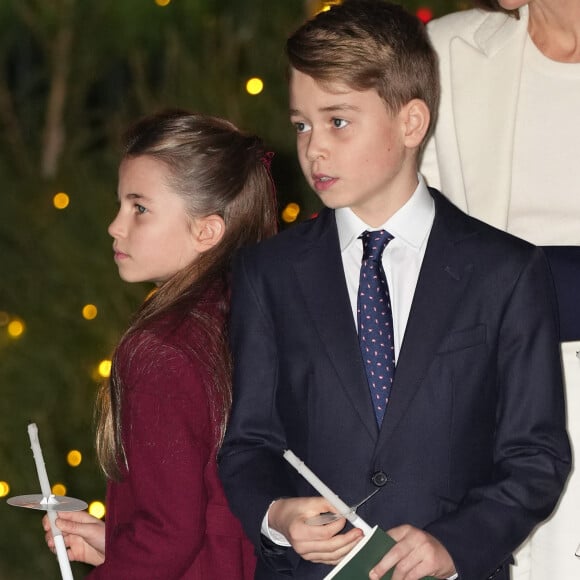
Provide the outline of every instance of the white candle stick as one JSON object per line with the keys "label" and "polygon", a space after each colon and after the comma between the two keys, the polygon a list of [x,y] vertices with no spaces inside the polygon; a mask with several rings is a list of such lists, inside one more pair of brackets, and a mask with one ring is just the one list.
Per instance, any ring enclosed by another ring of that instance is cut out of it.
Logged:
{"label": "white candle stick", "polygon": [[63,580],[73,580],[73,576],[64,541],[61,531],[56,526],[55,521],[57,516],[56,512],[50,508],[50,503],[58,503],[51,492],[51,488],[49,482],[38,436],[38,429],[35,423],[28,424],[28,431],[43,498],[42,503],[47,503],[47,514],[49,519],[54,540],[60,569]]}
{"label": "white candle stick", "polygon": [[352,525],[362,530],[365,536],[372,533],[372,528],[359,516],[355,512],[351,511],[349,506],[335,493],[314,474],[303,461],[298,458],[291,450],[286,450],[283,455],[286,460],[335,508],[341,514],[346,514],[344,517],[350,521]]}

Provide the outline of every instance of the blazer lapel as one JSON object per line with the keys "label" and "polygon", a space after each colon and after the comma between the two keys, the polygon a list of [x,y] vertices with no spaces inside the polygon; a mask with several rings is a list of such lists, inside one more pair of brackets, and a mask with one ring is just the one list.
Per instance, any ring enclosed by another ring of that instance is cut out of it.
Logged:
{"label": "blazer lapel", "polygon": [[527,7],[523,8],[519,20],[496,13],[490,14],[476,31],[472,40],[457,36],[451,40],[450,55],[452,98],[468,214],[476,215],[484,221],[502,229],[506,229],[510,198],[512,154],[523,50],[527,33]]}
{"label": "blazer lapel", "polygon": [[330,359],[335,368],[338,379],[337,384],[324,386],[331,389],[343,389],[358,414],[365,429],[373,441],[378,437],[378,430],[370,401],[366,379],[359,348],[358,338],[349,300],[340,250],[334,212],[323,209],[317,219],[319,223],[313,232],[311,243],[295,262],[294,267],[311,320]]}
{"label": "blazer lapel", "polygon": [[436,192],[436,215],[420,273],[404,338],[398,360],[393,388],[380,434],[380,444],[387,443],[420,388],[443,336],[449,327],[449,321],[461,299],[470,278],[472,265],[463,261],[455,248],[458,239],[471,234],[465,227],[465,221],[455,221],[449,211],[451,204]]}

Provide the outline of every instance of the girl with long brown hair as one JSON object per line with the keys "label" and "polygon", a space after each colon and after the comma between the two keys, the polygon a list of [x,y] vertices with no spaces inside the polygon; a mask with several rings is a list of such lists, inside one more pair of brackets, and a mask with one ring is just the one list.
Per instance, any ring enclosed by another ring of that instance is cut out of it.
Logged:
{"label": "girl with long brown hair", "polygon": [[[119,172],[119,212],[109,228],[119,275],[127,282],[154,282],[156,289],[140,308],[115,350],[110,381],[101,390],[98,401],[97,454],[108,480],[106,524],[84,512],[60,513],[56,523],[63,532],[70,559],[94,564],[90,579],[251,579],[254,571],[254,552],[228,507],[217,472],[216,457],[231,404],[230,359],[227,334],[230,262],[237,249],[272,235],[276,229],[275,193],[261,139],[243,133],[226,120],[182,111],[168,111],[141,119],[129,130]],[[45,520],[46,542],[54,550],[53,538]]]}

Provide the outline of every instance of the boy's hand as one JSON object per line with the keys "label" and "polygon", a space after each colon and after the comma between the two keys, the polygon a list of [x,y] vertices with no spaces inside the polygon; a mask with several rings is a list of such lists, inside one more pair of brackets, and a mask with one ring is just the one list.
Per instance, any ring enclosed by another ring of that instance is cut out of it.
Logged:
{"label": "boy's hand", "polygon": [[322,497],[314,497],[310,498],[291,498],[277,500],[269,509],[269,526],[284,535],[298,554],[303,558],[312,562],[336,565],[352,548],[364,535],[360,529],[354,528],[343,535],[338,533],[345,527],[346,522],[344,518],[322,526],[310,525],[305,522],[309,518],[335,509]]}
{"label": "boy's hand", "polygon": [[395,567],[391,580],[418,580],[426,576],[432,576],[442,579],[451,577],[456,573],[453,561],[446,549],[436,538],[424,531],[409,525],[404,525],[392,529],[387,532],[397,543],[370,572],[369,576],[370,580],[378,580],[390,569]]}

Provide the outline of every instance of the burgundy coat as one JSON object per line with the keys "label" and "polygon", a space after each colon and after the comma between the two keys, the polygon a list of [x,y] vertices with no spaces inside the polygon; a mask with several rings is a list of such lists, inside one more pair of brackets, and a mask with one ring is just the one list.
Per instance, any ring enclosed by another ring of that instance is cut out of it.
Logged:
{"label": "burgundy coat", "polygon": [[[122,404],[123,436],[129,467],[128,473],[121,482],[109,482],[107,492],[106,541],[106,561],[91,572],[90,579],[149,580],[209,580],[213,579],[248,580],[253,578],[255,563],[254,549],[244,535],[238,520],[231,514],[218,476],[216,462],[216,435],[211,423],[206,387],[208,372],[205,365],[200,364],[206,339],[191,315],[178,322],[163,320],[125,340],[118,351],[117,362],[124,389]],[[216,329],[223,323],[223,315],[218,314],[216,304],[203,305],[210,317],[217,317]]]}

